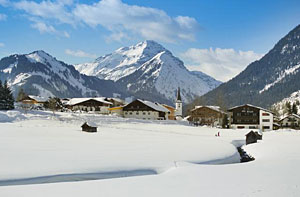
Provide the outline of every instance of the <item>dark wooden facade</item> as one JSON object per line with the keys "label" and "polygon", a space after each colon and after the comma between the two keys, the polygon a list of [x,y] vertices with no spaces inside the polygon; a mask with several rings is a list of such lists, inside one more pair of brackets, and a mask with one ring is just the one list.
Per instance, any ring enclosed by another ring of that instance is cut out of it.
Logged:
{"label": "dark wooden facade", "polygon": [[136,111],[140,112],[145,111],[143,112],[151,111],[155,111],[159,113],[159,117],[165,119],[166,115],[166,112],[159,111],[155,109],[154,109],[142,102],[138,100],[136,100],[127,105],[123,107],[123,111],[126,112],[131,112]]}
{"label": "dark wooden facade", "polygon": [[70,109],[78,109],[75,107],[79,106],[77,107],[82,106],[84,106],[84,109],[81,110],[87,110],[89,108],[94,108],[96,112],[97,111],[101,111],[100,107],[109,107],[110,105],[106,103],[103,103],[103,102],[92,99],[90,99],[79,103],[75,103],[77,104],[66,106]]}
{"label": "dark wooden facade", "polygon": [[253,143],[257,143],[257,141],[259,137],[254,131],[250,131],[247,135],[246,133],[246,145]]}
{"label": "dark wooden facade", "polygon": [[207,125],[214,126],[214,124],[216,121],[220,124],[218,125],[222,125],[222,121],[225,114],[225,113],[218,110],[215,110],[211,108],[206,106],[202,106],[195,109],[191,110],[190,116],[188,120],[194,123],[195,124],[203,125]]}
{"label": "dark wooden facade", "polygon": [[97,132],[97,127],[91,126],[86,123],[88,122],[86,122],[80,127],[82,127],[82,131],[89,132]]}
{"label": "dark wooden facade", "polygon": [[244,106],[237,107],[229,110],[228,111],[232,113],[231,122],[231,124],[235,124],[250,125],[258,125],[259,123],[259,113],[260,109],[258,109],[258,108],[246,105],[242,105]]}

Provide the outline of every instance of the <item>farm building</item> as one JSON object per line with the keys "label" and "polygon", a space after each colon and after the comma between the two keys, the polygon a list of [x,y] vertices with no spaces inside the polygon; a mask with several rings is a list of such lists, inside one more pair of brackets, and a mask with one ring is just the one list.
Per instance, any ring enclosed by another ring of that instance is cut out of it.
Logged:
{"label": "farm building", "polygon": [[169,110],[160,104],[159,103],[155,103],[148,101],[138,99],[128,104],[123,107],[123,116],[126,118],[134,118],[148,120],[167,120],[170,112]]}
{"label": "farm building", "polygon": [[261,136],[258,132],[250,131],[250,132],[246,134],[246,145],[253,143],[257,143],[257,140],[262,140],[262,134]]}
{"label": "farm building", "polygon": [[85,122],[81,127],[82,129],[82,131],[89,132],[97,132],[97,128],[95,124],[93,124]]}
{"label": "farm building", "polygon": [[225,112],[221,110],[219,106],[196,106],[192,111],[191,109],[190,117],[187,119],[191,122],[196,125],[205,125],[217,127],[215,126],[221,126],[222,124],[223,119],[226,114]]}
{"label": "farm building", "polygon": [[83,111],[90,112],[90,111],[99,113],[103,114],[107,114],[109,113],[108,108],[113,104],[104,100],[106,99],[101,97],[99,98],[73,98],[69,100],[66,104],[67,108],[68,108],[74,111]]}
{"label": "farm building", "polygon": [[299,128],[300,124],[300,116],[296,114],[290,114],[292,115],[288,115],[281,119],[279,121],[280,126],[284,128]]}
{"label": "farm building", "polygon": [[263,131],[266,131],[273,130],[273,116],[274,118],[273,112],[263,108],[248,104],[244,104],[246,105],[237,106],[232,108],[228,110],[230,117],[230,127],[236,129],[259,129]]}

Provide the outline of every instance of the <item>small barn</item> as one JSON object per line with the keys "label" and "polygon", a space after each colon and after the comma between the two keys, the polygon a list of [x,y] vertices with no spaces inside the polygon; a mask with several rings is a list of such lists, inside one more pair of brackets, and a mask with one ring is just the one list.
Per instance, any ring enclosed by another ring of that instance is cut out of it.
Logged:
{"label": "small barn", "polygon": [[97,132],[97,128],[96,125],[87,123],[86,121],[81,127],[82,129],[82,131],[89,132]]}
{"label": "small barn", "polygon": [[260,140],[262,140],[262,134],[260,134],[260,133],[256,131],[255,134],[257,135],[257,139]]}
{"label": "small barn", "polygon": [[257,143],[257,141],[259,137],[256,133],[257,132],[251,131],[247,134],[246,135],[246,145],[253,143]]}

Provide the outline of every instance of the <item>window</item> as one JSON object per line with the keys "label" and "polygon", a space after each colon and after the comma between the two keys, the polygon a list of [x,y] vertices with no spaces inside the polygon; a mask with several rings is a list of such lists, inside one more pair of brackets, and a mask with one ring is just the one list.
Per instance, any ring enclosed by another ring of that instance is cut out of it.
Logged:
{"label": "window", "polygon": [[148,112],[148,116],[149,115],[152,113]]}
{"label": "window", "polygon": [[146,115],[146,112],[143,112],[143,115]]}
{"label": "window", "polygon": [[131,115],[132,115],[132,112],[128,113]]}
{"label": "window", "polygon": [[270,122],[270,119],[263,119],[262,122]]}
{"label": "window", "polygon": [[263,126],[263,129],[270,129],[270,126]]}
{"label": "window", "polygon": [[262,116],[269,116],[271,114],[267,113],[262,113]]}
{"label": "window", "polygon": [[256,129],[256,126],[249,126],[249,129]]}
{"label": "window", "polygon": [[246,127],[242,126],[239,126],[236,128],[240,129],[244,129]]}
{"label": "window", "polygon": [[139,115],[139,112],[136,112],[136,115]]}
{"label": "window", "polygon": [[126,115],[129,113],[125,112],[125,116]]}

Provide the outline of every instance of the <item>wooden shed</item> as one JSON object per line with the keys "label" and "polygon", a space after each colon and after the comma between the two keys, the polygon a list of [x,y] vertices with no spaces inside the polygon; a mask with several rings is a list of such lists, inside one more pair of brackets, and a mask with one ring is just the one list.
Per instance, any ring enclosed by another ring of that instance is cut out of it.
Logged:
{"label": "wooden shed", "polygon": [[82,127],[82,131],[89,132],[97,132],[97,128],[94,124],[92,127],[90,123],[89,125],[86,121],[81,127]]}
{"label": "wooden shed", "polygon": [[258,132],[256,130],[255,134],[257,135],[257,139],[260,140],[262,140],[262,135]]}
{"label": "wooden shed", "polygon": [[259,138],[257,134],[255,133],[257,132],[251,131],[247,134],[246,135],[246,145],[253,143],[257,143],[258,138]]}

